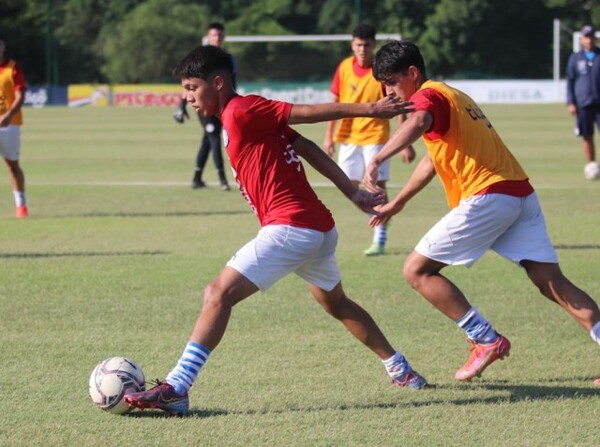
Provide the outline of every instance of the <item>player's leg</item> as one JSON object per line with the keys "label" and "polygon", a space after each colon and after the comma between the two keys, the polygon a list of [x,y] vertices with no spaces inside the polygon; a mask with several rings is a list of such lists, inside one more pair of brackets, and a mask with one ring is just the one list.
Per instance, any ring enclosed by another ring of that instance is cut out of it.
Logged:
{"label": "player's leg", "polygon": [[346,296],[340,282],[333,289],[328,291],[311,284],[309,284],[310,291],[326,312],[341,322],[352,335],[375,353],[382,361],[394,385],[399,386],[406,386],[410,388],[419,389],[427,387],[427,381],[414,370],[404,355],[393,348],[378,326],[366,310]]}
{"label": "player's leg", "polygon": [[329,314],[338,320],[348,329],[351,334],[369,348],[382,360],[394,385],[420,389],[427,385],[427,381],[414,370],[404,356],[393,348],[370,315],[359,305],[346,296],[341,284],[339,268],[335,256],[335,251],[337,243],[337,232],[335,228],[326,233],[321,233],[322,241],[318,250],[314,250],[294,272],[307,281],[309,289],[314,297]]}
{"label": "player's leg", "polygon": [[[214,166],[217,171],[221,187],[225,192],[230,190],[225,173],[223,157],[222,155],[221,140],[222,125],[220,121],[217,117],[210,117],[210,124],[212,124],[213,128],[208,134],[209,143],[212,154]],[[208,131],[208,125],[207,127],[207,133]]]}
{"label": "player's leg", "polygon": [[17,126],[10,126],[0,129],[0,153],[3,157],[8,174],[10,183],[12,187],[16,208],[16,218],[22,218],[27,217],[28,213],[26,201],[25,188],[25,176],[19,162],[20,152],[20,128]]}
{"label": "player's leg", "polygon": [[226,266],[222,271],[204,290],[204,302],[200,313],[193,328],[192,333],[177,364],[169,373],[164,381],[160,381],[150,390],[126,395],[125,400],[130,407],[145,408],[157,408],[166,411],[172,415],[180,416],[189,413],[189,402],[188,393],[212,351],[217,347],[225,332],[234,305],[256,292],[258,288],[249,280],[232,268]]}
{"label": "player's leg", "polygon": [[[373,232],[373,238],[372,245],[363,252],[367,256],[378,256],[384,254],[387,240],[387,223],[374,227]],[[377,185],[385,191],[387,182],[389,180],[390,166],[390,160],[387,160],[380,164]],[[364,177],[364,170],[370,161],[383,147],[383,145],[373,145],[363,146],[363,168],[362,177]]]}
{"label": "player's leg", "polygon": [[210,148],[210,142],[207,130],[206,129],[207,119],[203,117],[199,117],[200,123],[202,124],[204,131],[196,157],[196,161],[194,174],[191,187],[195,189],[205,188],[206,186],[205,182],[202,179],[204,169],[209,156]]}
{"label": "player's leg", "polygon": [[455,374],[456,380],[468,380],[482,373],[491,363],[509,354],[510,344],[508,340],[497,332],[492,325],[476,308],[472,307],[461,290],[440,272],[446,265],[471,265],[489,249],[498,236],[505,232],[519,215],[518,206],[521,199],[495,194],[470,197],[452,210],[430,229],[405,261],[403,272],[409,284],[437,309],[456,322],[459,327],[466,333],[467,339],[472,345],[470,358]]}
{"label": "player's leg", "polygon": [[597,126],[600,125],[600,113],[596,107],[582,107],[577,110],[577,122],[575,130],[576,134],[582,138],[584,157],[586,164],[584,170],[586,177],[591,180],[599,177],[600,175],[595,156],[594,129],[594,123],[595,121]]}
{"label": "player's leg", "polygon": [[534,261],[524,260],[521,263],[527,272],[528,276],[539,290],[543,296],[558,304],[582,326],[586,331],[591,332],[593,327],[600,322],[600,311],[597,304],[587,293],[576,286],[567,278],[563,274],[558,264],[552,263],[543,263]]}

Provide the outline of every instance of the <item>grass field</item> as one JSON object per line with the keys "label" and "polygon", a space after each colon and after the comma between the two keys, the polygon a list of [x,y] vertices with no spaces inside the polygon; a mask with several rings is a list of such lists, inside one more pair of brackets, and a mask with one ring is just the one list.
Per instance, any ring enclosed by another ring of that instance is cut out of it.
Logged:
{"label": "grass field", "polygon": [[[227,333],[191,391],[191,416],[183,419],[166,418],[162,412],[145,411],[121,417],[103,413],[92,404],[87,391],[88,376],[98,361],[113,355],[129,356],[142,366],[148,379],[162,378],[177,361],[201,305],[201,290],[238,248],[257,233],[257,221],[238,192],[220,192],[210,163],[205,178],[214,186],[206,191],[189,188],[201,128],[193,119],[181,127],[173,122],[168,109],[26,109],[22,163],[27,175],[30,219],[15,220],[13,199],[4,173],[0,191],[0,362],[0,446],[414,446],[596,446],[600,437],[600,389],[591,380],[600,376],[600,349],[564,312],[541,297],[519,269],[490,252],[472,268],[447,269],[447,274],[513,344],[511,357],[492,366],[482,378],[466,384],[454,382],[453,373],[467,358],[468,350],[461,331],[409,288],[400,275],[403,261],[425,230],[447,211],[442,191],[436,179],[392,222],[387,255],[367,260],[361,254],[372,238],[364,216],[330,186],[317,186],[317,193],[333,211],[340,235],[338,256],[346,292],[372,313],[392,342],[436,388],[420,392],[392,388],[379,360],[349,335],[311,299],[304,284],[293,275],[236,307]],[[572,121],[562,105],[526,106],[495,105],[483,108],[528,172],[540,197],[563,270],[573,281],[600,300],[600,182],[584,181],[581,145],[572,135]],[[391,172],[394,193],[413,167],[396,161]],[[303,133],[321,143],[324,126],[299,126]],[[320,185],[326,181],[310,170],[310,179]]]}

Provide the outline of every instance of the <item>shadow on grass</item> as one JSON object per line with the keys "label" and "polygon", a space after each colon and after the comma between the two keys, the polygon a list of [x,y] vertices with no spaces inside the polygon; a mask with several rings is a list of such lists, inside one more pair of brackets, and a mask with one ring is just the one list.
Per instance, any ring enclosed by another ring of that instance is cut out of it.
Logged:
{"label": "shadow on grass", "polygon": [[251,213],[248,209],[245,211],[184,211],[162,212],[94,212],[84,213],[77,215],[55,216],[58,218],[73,217],[96,218],[123,218],[136,217],[140,218],[153,217],[180,217],[203,216],[218,216],[241,215],[247,215]]}
{"label": "shadow on grass", "polygon": [[558,250],[596,250],[600,249],[600,245],[594,245],[590,244],[582,245],[570,245],[558,244],[560,245],[555,245],[554,248]]}
{"label": "shadow on grass", "polygon": [[[285,409],[263,410],[231,410],[215,408],[211,409],[192,409],[185,418],[205,418],[234,415],[250,415],[279,414],[299,412],[304,413],[312,413],[324,411],[370,410],[377,409],[408,409],[441,405],[453,405],[457,406],[476,405],[488,405],[534,401],[550,401],[596,397],[600,397],[600,387],[594,388],[558,385],[559,382],[579,380],[591,382],[594,378],[590,377],[568,378],[546,380],[550,383],[557,383],[557,386],[547,386],[536,384],[527,384],[517,385],[506,382],[480,383],[434,386],[427,390],[415,391],[412,396],[423,398],[419,400],[405,400],[375,404],[358,404],[298,407]],[[435,389],[440,390],[467,391],[472,392],[478,390],[503,392],[500,396],[457,398],[451,399],[435,398]],[[127,416],[137,418],[163,418],[170,416],[161,410],[145,410],[128,413]],[[406,393],[403,398],[411,397]]]}
{"label": "shadow on grass", "polygon": [[106,257],[129,256],[157,256],[169,254],[169,252],[163,251],[125,251],[121,252],[75,252],[53,253],[0,253],[0,258],[18,258],[16,259],[31,258],[33,259],[38,258],[42,259],[45,258],[56,258],[79,257]]}

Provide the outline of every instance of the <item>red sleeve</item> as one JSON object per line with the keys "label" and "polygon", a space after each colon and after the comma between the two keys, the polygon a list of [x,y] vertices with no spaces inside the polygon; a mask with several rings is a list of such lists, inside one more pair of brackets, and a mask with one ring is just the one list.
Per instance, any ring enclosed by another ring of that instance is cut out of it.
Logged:
{"label": "red sleeve", "polygon": [[13,74],[15,86],[15,90],[19,91],[23,91],[27,89],[27,86],[23,70],[22,70],[18,64],[15,64],[13,71]]}
{"label": "red sleeve", "polygon": [[339,73],[339,64],[334,75],[330,89],[330,90],[335,96],[339,97],[340,86]]}
{"label": "red sleeve", "polygon": [[430,128],[424,134],[425,137],[432,140],[441,138],[448,131],[450,124],[450,105],[445,97],[439,91],[432,89],[422,89],[413,94],[410,99],[414,104],[415,110],[428,112],[432,116],[433,120]]}

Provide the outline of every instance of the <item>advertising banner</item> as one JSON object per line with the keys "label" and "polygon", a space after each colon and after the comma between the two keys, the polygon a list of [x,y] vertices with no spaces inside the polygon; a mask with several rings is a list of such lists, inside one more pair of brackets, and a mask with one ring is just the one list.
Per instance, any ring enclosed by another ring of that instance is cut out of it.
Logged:
{"label": "advertising banner", "polygon": [[109,105],[110,101],[110,89],[109,85],[101,84],[96,85],[94,84],[80,84],[76,85],[68,85],[68,103],[69,107],[97,106],[104,107]]}
{"label": "advertising banner", "polygon": [[131,85],[123,84],[113,86],[113,105],[118,106],[157,107],[164,106],[175,107],[180,103],[183,92],[183,90],[180,84],[135,84]]}

